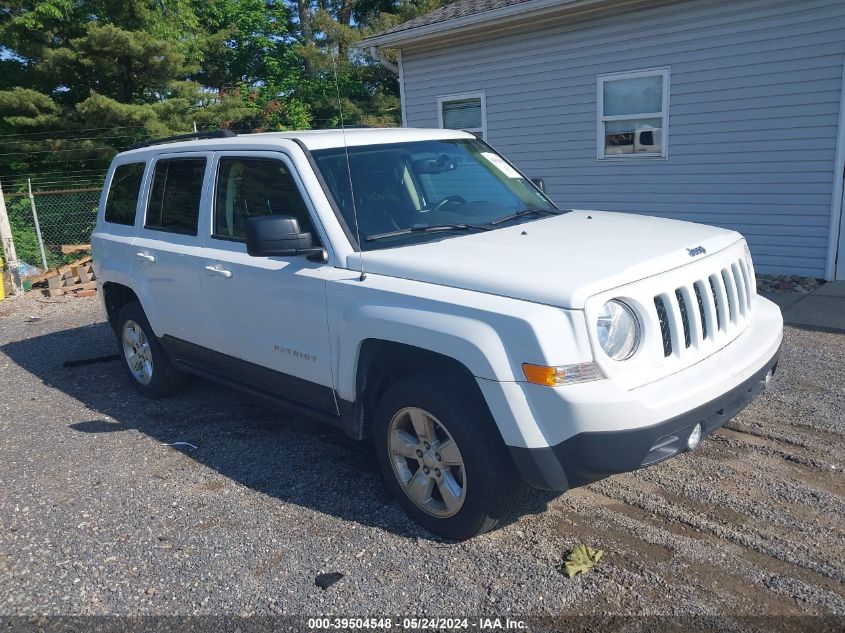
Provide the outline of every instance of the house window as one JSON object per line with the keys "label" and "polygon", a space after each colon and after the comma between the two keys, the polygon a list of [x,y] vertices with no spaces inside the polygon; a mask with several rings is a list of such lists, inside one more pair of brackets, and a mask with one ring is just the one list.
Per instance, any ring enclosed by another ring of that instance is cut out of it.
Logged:
{"label": "house window", "polygon": [[669,68],[662,68],[630,72],[598,75],[598,158],[667,157],[668,136]]}
{"label": "house window", "polygon": [[475,134],[483,139],[487,137],[486,122],[486,100],[483,92],[474,92],[438,97],[438,115],[439,127],[447,129],[463,130]]}

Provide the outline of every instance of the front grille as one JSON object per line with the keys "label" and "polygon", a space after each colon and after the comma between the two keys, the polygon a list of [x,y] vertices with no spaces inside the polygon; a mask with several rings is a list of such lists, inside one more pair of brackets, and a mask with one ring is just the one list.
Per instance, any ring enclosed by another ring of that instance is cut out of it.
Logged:
{"label": "front grille", "polygon": [[757,290],[752,287],[751,273],[743,259],[739,259],[707,276],[669,291],[654,296],[654,303],[663,341],[664,356],[679,355],[691,347],[698,348],[706,341],[714,341],[741,326],[750,316],[753,297]]}

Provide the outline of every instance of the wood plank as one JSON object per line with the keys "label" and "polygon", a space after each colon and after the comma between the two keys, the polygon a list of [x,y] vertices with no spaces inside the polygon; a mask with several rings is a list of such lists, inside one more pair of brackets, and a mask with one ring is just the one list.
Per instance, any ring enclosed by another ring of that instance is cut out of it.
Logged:
{"label": "wood plank", "polygon": [[70,270],[72,266],[78,266],[92,261],[92,256],[87,256],[80,259],[65,265],[61,266],[56,269],[59,274],[63,274]]}
{"label": "wood plank", "polygon": [[29,279],[33,285],[49,280],[50,278],[58,276],[58,273],[56,269],[51,269]]}
{"label": "wood plank", "polygon": [[86,251],[91,250],[90,244],[76,244],[74,245],[61,245],[61,251],[63,255],[71,254],[82,251]]}
{"label": "wood plank", "polygon": [[89,290],[96,289],[96,281],[89,281],[91,282],[79,283],[59,288],[51,289],[49,291],[50,296],[59,296],[69,292],[72,292],[78,290]]}

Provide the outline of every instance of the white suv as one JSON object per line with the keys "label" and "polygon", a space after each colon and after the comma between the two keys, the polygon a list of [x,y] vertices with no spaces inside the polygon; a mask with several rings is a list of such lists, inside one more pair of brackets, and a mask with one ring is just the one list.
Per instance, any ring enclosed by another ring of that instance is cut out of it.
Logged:
{"label": "white suv", "polygon": [[756,295],[754,271],[746,242],[737,232],[697,224],[620,213],[561,210],[534,184],[484,142],[463,131],[412,129],[357,129],[215,137],[154,144],[117,155],[107,175],[92,243],[98,283],[132,380],[142,395],[161,397],[176,387],[184,371],[234,386],[264,401],[337,426],[356,439],[374,441],[384,477],[408,514],[432,531],[460,540],[492,528],[507,515],[523,484],[559,491],[658,462],[696,447],[701,438],[729,420],[759,393],[774,373],[782,338],[782,317],[776,305]]}

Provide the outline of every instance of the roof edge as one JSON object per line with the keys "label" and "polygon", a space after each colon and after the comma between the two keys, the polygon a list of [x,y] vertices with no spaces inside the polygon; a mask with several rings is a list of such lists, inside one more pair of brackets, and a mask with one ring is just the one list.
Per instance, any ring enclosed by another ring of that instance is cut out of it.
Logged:
{"label": "roof edge", "polygon": [[539,12],[561,8],[575,8],[588,5],[604,3],[608,0],[533,0],[519,4],[503,7],[465,16],[445,20],[421,26],[368,37],[358,42],[355,46],[361,49],[391,45],[402,42],[423,39],[429,39],[461,31],[495,20],[499,21],[521,16],[528,13]]}

